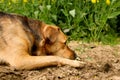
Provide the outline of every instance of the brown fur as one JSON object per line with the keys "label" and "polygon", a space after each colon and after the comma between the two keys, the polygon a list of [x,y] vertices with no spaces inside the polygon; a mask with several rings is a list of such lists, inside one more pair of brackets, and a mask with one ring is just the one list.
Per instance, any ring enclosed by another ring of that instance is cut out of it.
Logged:
{"label": "brown fur", "polygon": [[43,67],[48,66],[61,64],[62,65],[66,65],[64,64],[70,65],[74,67],[79,67],[79,61],[71,60],[69,59],[74,59],[75,57],[75,53],[65,44],[67,39],[66,35],[62,32],[60,28],[56,26],[46,24],[43,22],[18,15],[12,14],[8,14],[1,12],[0,13],[0,61],[3,61],[9,63],[9,65],[17,69],[31,69],[39,67]]}

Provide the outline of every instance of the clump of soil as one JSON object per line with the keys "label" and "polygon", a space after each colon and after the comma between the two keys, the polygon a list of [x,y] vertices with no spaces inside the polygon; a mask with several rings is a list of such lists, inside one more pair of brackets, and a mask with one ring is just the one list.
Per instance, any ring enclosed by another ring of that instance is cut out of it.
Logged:
{"label": "clump of soil", "polygon": [[82,68],[74,68],[70,66],[66,65],[67,66],[55,67],[48,67],[40,69],[35,70],[31,70],[17,71],[13,69],[9,68],[11,67],[1,65],[0,68],[0,80],[120,80],[120,45],[113,46],[105,45],[101,45],[85,44],[80,42],[72,41],[68,44],[73,50],[77,51],[76,52],[78,57],[76,58],[81,61],[86,62],[86,65]]}

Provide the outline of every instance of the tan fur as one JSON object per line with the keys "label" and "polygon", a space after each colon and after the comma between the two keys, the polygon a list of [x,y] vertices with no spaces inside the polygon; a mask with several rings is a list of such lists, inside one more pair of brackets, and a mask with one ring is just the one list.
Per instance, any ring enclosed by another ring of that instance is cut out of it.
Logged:
{"label": "tan fur", "polygon": [[33,69],[39,67],[39,68],[42,67],[56,65],[60,64],[62,65],[66,65],[66,64],[74,67],[78,67],[80,66],[79,61],[73,60],[69,60],[71,59],[75,59],[75,54],[65,43],[67,39],[66,35],[62,32],[60,28],[56,26],[46,24],[40,21],[36,20],[30,19],[26,17],[21,16],[12,14],[8,14],[0,12],[0,61],[3,61],[9,63],[9,65],[17,69]]}

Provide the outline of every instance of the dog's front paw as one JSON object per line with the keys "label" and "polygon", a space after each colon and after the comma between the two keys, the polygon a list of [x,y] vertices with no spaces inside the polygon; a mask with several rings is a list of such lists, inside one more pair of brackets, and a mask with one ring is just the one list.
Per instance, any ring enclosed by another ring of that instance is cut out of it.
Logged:
{"label": "dog's front paw", "polygon": [[81,61],[74,60],[71,62],[71,66],[79,68],[81,68],[85,67],[86,63]]}
{"label": "dog's front paw", "polygon": [[73,67],[76,67],[81,68],[85,67],[85,64],[87,63],[80,61],[76,60],[72,60],[64,58],[58,57],[57,60],[59,66],[59,64],[62,65],[69,65]]}

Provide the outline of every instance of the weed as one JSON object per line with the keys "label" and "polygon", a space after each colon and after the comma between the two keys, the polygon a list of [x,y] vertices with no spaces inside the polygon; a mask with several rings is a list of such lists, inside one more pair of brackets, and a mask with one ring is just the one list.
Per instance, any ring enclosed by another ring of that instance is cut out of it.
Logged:
{"label": "weed", "polygon": [[38,19],[50,24],[55,24],[60,26],[66,34],[70,36],[69,40],[82,40],[90,42],[100,42],[102,41],[104,43],[117,43],[116,38],[117,40],[118,36],[116,32],[117,27],[115,27],[116,25],[120,20],[118,19],[116,19],[119,14],[120,16],[120,6],[119,8],[120,1],[118,0],[0,0],[0,11],[2,11],[10,13],[15,13],[27,16],[33,18]]}

